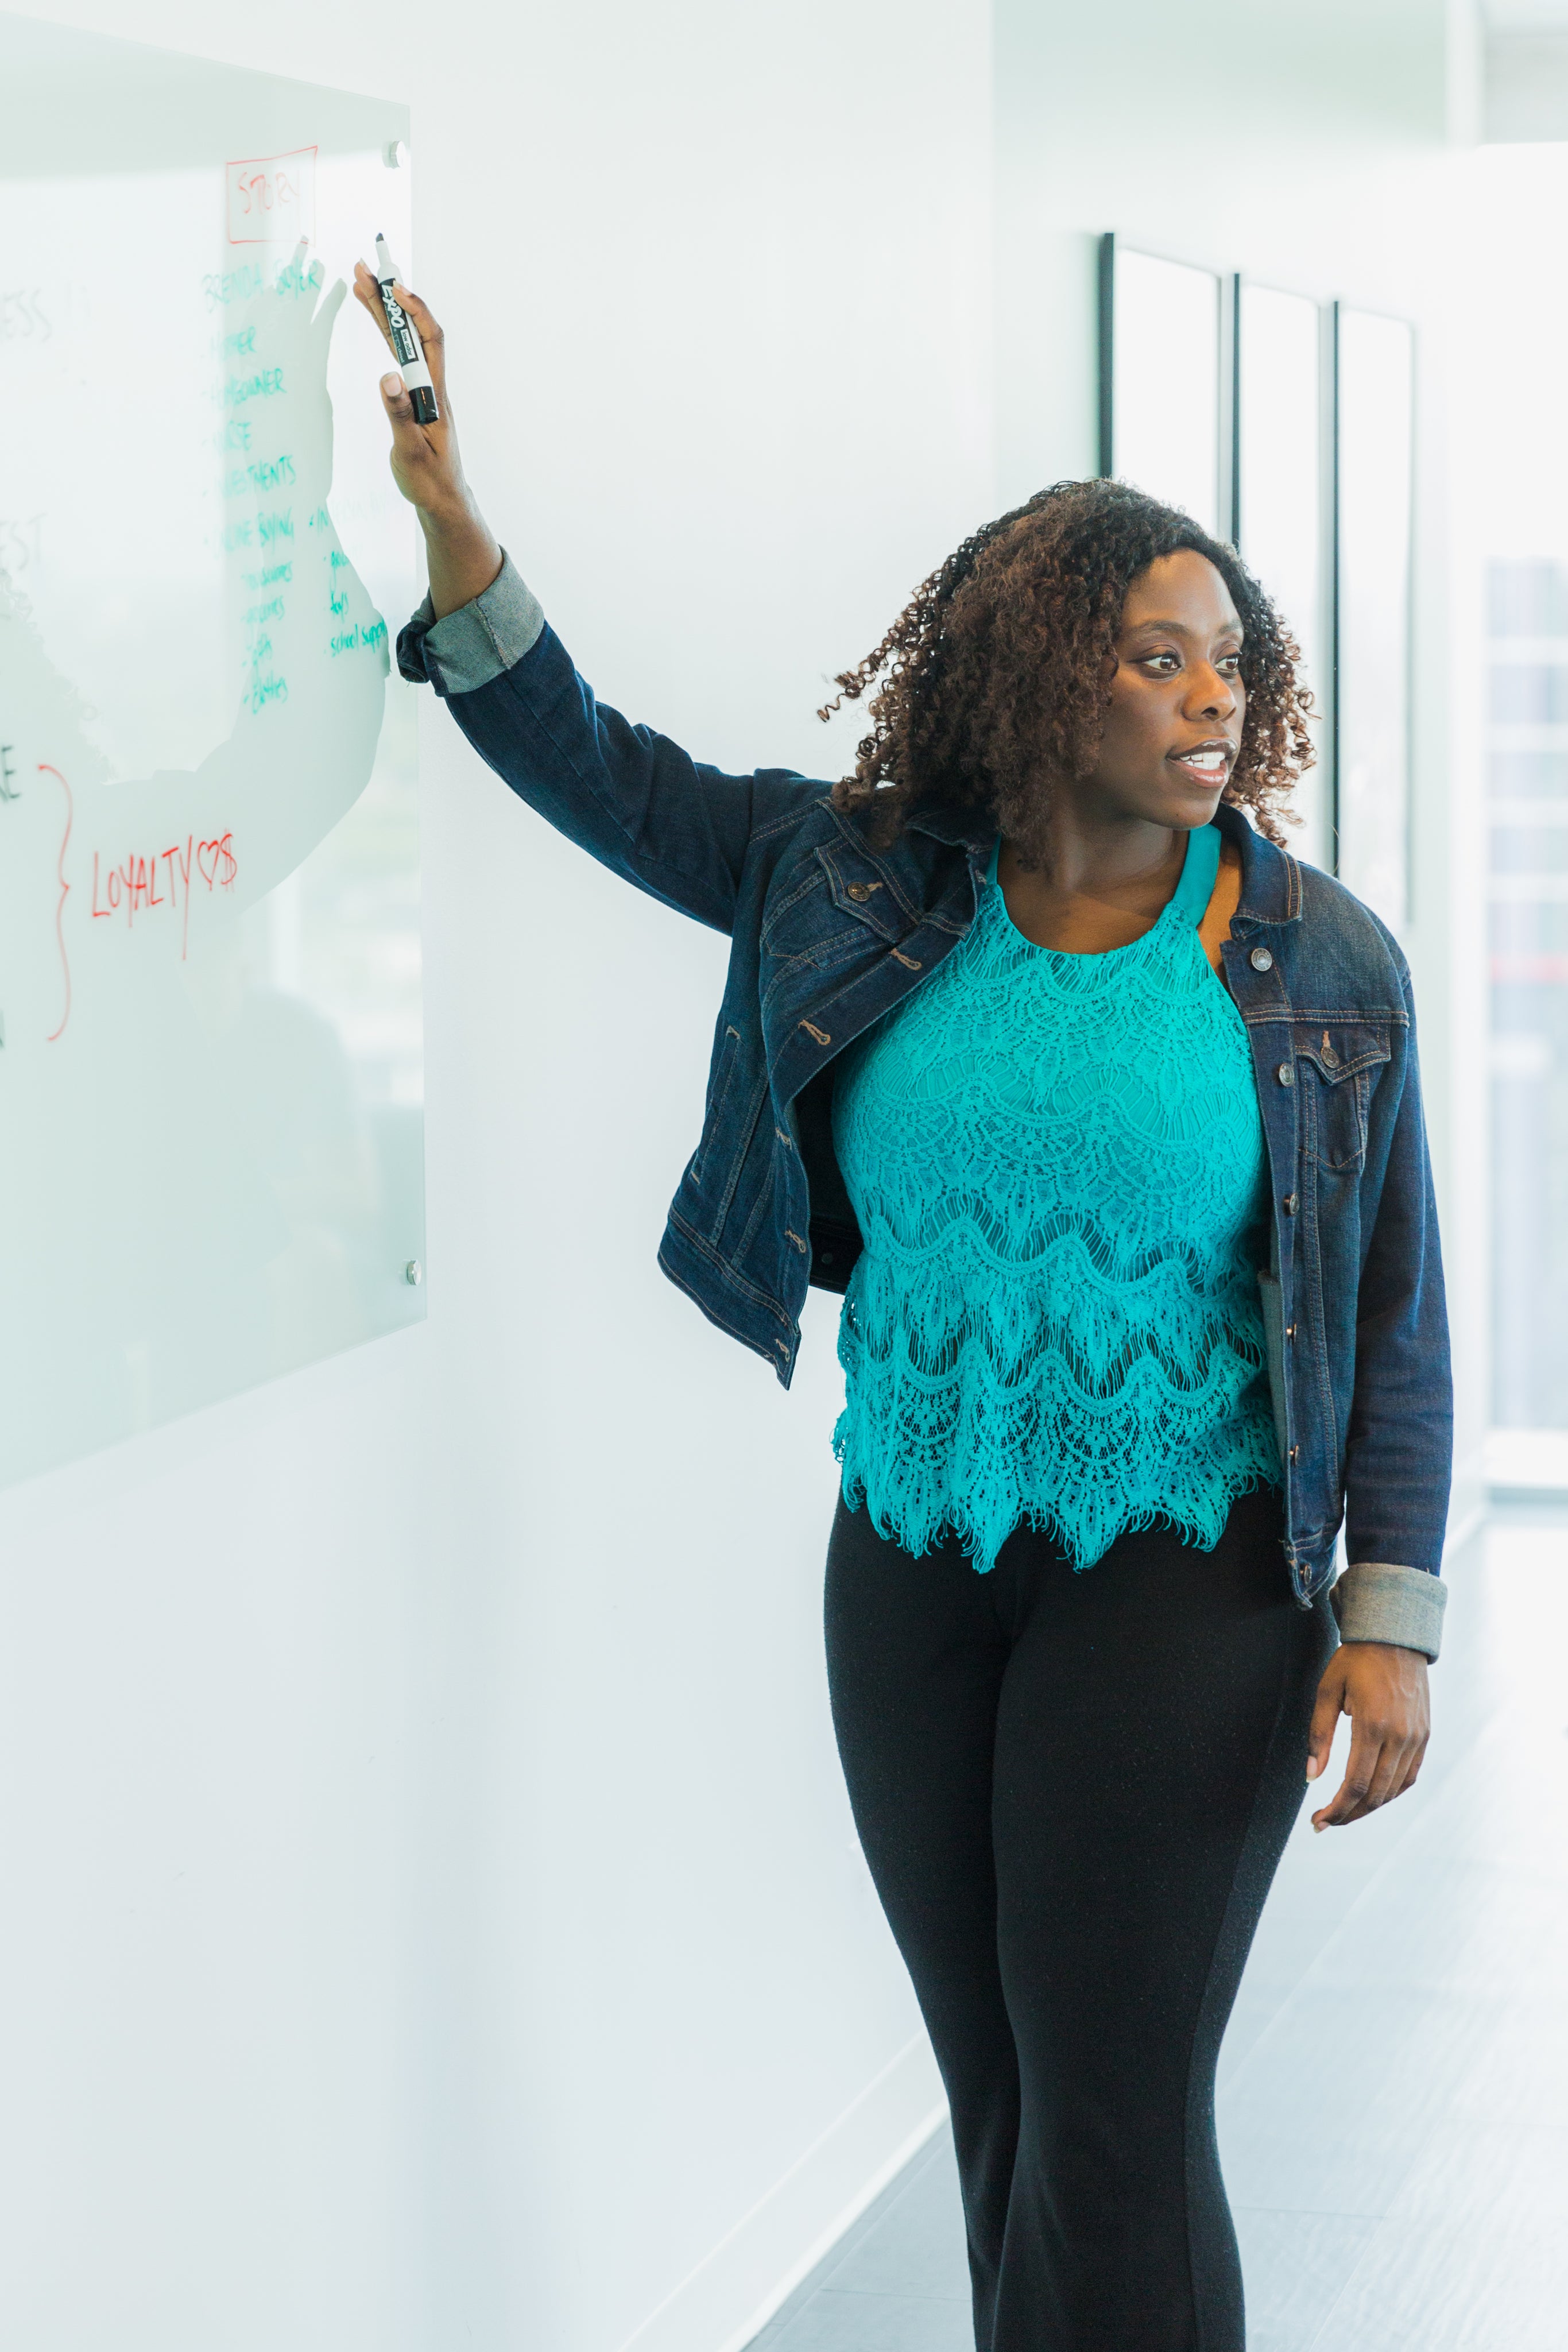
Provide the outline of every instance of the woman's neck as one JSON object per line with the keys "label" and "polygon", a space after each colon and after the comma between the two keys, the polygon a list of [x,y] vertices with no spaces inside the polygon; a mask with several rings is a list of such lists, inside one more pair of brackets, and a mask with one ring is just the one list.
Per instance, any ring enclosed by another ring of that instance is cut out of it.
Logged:
{"label": "woman's neck", "polygon": [[1179,883],[1189,835],[1139,819],[1096,820],[1067,806],[1053,813],[1039,866],[1026,871],[1010,842],[1003,838],[997,873],[1012,922],[1033,943],[1066,952],[1094,953],[1130,943],[1153,927]]}

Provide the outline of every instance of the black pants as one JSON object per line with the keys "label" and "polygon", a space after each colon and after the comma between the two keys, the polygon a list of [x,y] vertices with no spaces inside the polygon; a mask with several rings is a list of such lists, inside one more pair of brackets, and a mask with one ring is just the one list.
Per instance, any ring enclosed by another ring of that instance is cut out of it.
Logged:
{"label": "black pants", "polygon": [[828,1557],[826,1611],[829,1673],[837,1738],[864,1853],[916,1991],[948,2093],[967,2220],[978,2352],[1243,2352],[1239,2260],[1218,2160],[1212,2098],[1219,2042],[1269,1885],[1303,1797],[1307,1730],[1316,1684],[1335,1640],[1326,1602],[1305,1613],[1292,1601],[1281,1549],[1280,1496],[1266,1489],[1239,1497],[1212,1553],[1160,1532],[1124,1536],[1094,1568],[1074,1574],[1051,1539],[1019,1529],[983,1577],[954,1544],[915,1559],[840,1503]]}

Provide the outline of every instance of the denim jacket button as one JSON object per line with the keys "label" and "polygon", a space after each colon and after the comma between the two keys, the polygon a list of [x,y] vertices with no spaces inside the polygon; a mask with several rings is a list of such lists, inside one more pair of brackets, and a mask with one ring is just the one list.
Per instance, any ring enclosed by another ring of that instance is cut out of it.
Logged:
{"label": "denim jacket button", "polygon": [[1249,961],[1253,968],[1260,972],[1266,971],[1271,968],[1273,961],[1272,954],[1266,947],[1259,946],[1251,951]]}
{"label": "denim jacket button", "polygon": [[1282,1203],[1284,1213],[1293,1216],[1297,1213],[1298,1202],[1298,1195],[1293,1192],[1284,1197]]}
{"label": "denim jacket button", "polygon": [[857,902],[864,902],[871,895],[868,886],[862,884],[854,884],[848,887],[847,894],[850,898]]}
{"label": "denim jacket button", "polygon": [[1294,1083],[1294,1068],[1291,1063],[1286,1062],[1280,1065],[1277,1071],[1278,1082],[1284,1087],[1291,1087]]}

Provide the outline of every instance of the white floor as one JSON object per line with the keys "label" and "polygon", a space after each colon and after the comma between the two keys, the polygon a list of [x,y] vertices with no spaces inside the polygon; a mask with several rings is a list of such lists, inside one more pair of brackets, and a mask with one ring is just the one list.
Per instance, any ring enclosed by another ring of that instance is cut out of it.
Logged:
{"label": "white floor", "polygon": [[[1269,1904],[1221,2057],[1219,2133],[1247,2278],[1249,2352],[1568,2352],[1568,1512],[1503,1514],[1451,1564],[1445,1656],[1433,1676],[1435,1738],[1418,1789],[1370,1822],[1314,1838],[1304,1810]],[[970,2352],[967,2293],[951,2151],[945,2134],[904,2173],[756,2340],[768,2352]]]}

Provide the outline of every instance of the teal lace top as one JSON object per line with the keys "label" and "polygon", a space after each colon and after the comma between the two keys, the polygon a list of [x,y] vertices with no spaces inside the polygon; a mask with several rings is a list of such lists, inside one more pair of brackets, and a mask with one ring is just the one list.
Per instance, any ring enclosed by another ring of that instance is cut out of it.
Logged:
{"label": "teal lace top", "polygon": [[993,863],[970,932],[920,987],[845,1052],[832,1108],[836,1151],[866,1244],[848,1285],[839,1339],[847,1400],[834,1433],[846,1499],[916,1555],[951,1529],[983,1571],[1020,1521],[1053,1533],[1078,1569],[1092,1565],[1122,1530],[1168,1522],[1201,1549],[1212,1547],[1239,1491],[1280,1477],[1252,1248],[1266,1205],[1264,1141],[1244,1024],[1197,936],[1218,869],[1219,835],[1213,825],[1192,835],[1177,892],[1144,938],[1102,955],[1073,955],[1037,948],[1011,923]]}

